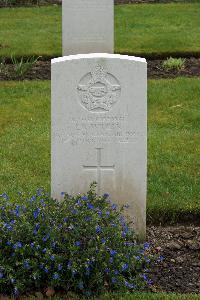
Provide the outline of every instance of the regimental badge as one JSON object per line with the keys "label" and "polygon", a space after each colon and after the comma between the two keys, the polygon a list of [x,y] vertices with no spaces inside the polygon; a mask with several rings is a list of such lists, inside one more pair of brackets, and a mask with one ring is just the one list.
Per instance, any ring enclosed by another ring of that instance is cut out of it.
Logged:
{"label": "regimental badge", "polygon": [[106,71],[103,66],[97,64],[91,72],[83,76],[78,85],[77,89],[80,97],[81,103],[88,111],[93,112],[104,112],[109,111],[112,107],[117,101],[120,95],[121,91],[121,87],[119,81],[111,74]]}

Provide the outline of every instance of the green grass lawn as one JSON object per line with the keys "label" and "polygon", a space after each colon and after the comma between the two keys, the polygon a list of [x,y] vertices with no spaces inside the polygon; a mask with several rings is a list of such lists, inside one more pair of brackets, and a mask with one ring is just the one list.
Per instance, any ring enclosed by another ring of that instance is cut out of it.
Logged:
{"label": "green grass lawn", "polygon": [[[136,293],[128,294],[124,294],[126,293],[120,294],[109,294],[95,298],[91,298],[91,300],[200,300],[199,295],[191,294],[176,294],[156,293],[152,293],[138,292],[134,292]],[[73,297],[69,297],[65,296],[67,297],[55,297],[52,299],[59,300],[73,300],[84,299],[86,298]]]}
{"label": "green grass lawn", "polygon": [[[163,55],[161,56],[194,54],[200,53],[200,44],[199,40],[200,32],[200,19],[199,17],[200,3],[172,3],[166,4],[121,5],[115,6],[115,52],[135,54],[134,55],[148,56]],[[52,57],[61,56],[61,7],[53,6],[47,7],[21,8],[8,8],[0,10],[0,57],[4,56],[8,57],[12,54],[19,56],[41,55],[47,57]]]}
{"label": "green grass lawn", "polygon": [[103,296],[97,299],[101,300],[198,300],[199,298],[199,296],[198,295],[190,294],[184,295],[160,293],[157,294],[153,293],[142,293],[136,292],[138,293],[135,293],[127,295],[124,294],[120,295],[119,294]]}
{"label": "green grass lawn", "polygon": [[[178,78],[173,80],[150,80],[148,94],[148,210],[148,214],[156,220],[160,217],[172,219],[189,212],[200,213],[200,205],[198,197],[198,150],[199,136],[198,129],[199,121],[198,108],[200,96],[200,78]],[[0,192],[6,192],[13,195],[20,190],[34,191],[38,187],[43,186],[50,190],[50,81],[25,81],[23,82],[0,82],[0,101],[1,107],[0,116],[1,166]]]}

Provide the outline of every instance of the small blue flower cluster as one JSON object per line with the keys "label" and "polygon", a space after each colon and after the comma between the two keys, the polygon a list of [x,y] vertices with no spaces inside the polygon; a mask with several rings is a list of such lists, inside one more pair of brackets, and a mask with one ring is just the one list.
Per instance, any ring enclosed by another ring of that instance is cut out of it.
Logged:
{"label": "small blue flower cluster", "polygon": [[18,203],[13,201],[4,193],[0,197],[0,292],[6,292],[16,296],[29,289],[33,289],[39,286],[43,288],[49,286],[58,287],[63,289],[67,288],[73,291],[87,296],[101,293],[107,285],[109,289],[128,290],[141,288],[152,283],[148,273],[149,266],[153,259],[148,253],[150,246],[147,242],[142,246],[137,244],[134,232],[127,224],[116,204],[111,201],[108,194],[99,197],[95,191],[96,185],[92,184],[87,194],[74,196],[62,193],[64,200],[59,202],[53,199],[42,189],[38,189],[33,196],[20,193]]}

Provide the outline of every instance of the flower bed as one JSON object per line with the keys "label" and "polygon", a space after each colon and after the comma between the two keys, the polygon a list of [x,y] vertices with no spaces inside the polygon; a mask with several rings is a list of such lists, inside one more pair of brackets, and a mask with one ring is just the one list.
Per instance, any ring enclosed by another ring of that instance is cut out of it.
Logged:
{"label": "flower bed", "polygon": [[6,194],[1,194],[0,211],[0,235],[1,241],[0,264],[0,293],[14,294],[15,295],[37,289],[41,290],[45,288],[50,287],[87,295],[99,294],[106,290],[121,290],[146,289],[152,282],[148,275],[148,268],[154,259],[153,255],[148,254],[149,244],[140,245],[136,244],[136,236],[130,226],[126,223],[122,214],[123,208],[118,210],[116,205],[109,200],[109,196],[105,193],[102,197],[96,196],[94,183],[87,194],[73,197],[63,193],[63,201],[59,202],[52,199],[40,188],[34,196],[19,194],[19,200],[10,201]]}

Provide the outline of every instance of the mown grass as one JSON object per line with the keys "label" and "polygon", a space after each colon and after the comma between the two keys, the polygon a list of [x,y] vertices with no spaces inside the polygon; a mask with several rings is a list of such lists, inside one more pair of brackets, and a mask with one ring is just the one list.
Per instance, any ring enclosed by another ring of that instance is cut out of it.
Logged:
{"label": "mown grass", "polygon": [[[199,55],[200,51],[200,45],[199,41],[200,31],[200,19],[199,17],[200,3],[170,3],[168,4],[153,4],[131,5],[119,5],[115,6],[115,52],[126,53],[143,56],[173,56],[190,55],[194,54]],[[47,7],[17,8],[8,8],[0,10],[0,56],[10,57],[11,53],[17,56],[34,56],[52,57],[61,56],[61,7],[55,6],[49,6]]]}
{"label": "mown grass", "polygon": [[[164,293],[160,293],[140,292],[136,292],[132,293],[126,293],[128,294],[122,293],[124,294],[116,293],[108,294],[93,298],[94,297],[89,298],[92,300],[199,300],[199,295],[195,294],[182,294],[168,293],[170,294]],[[86,298],[80,297],[70,294],[70,296],[65,295],[67,296],[58,297],[56,296],[51,298],[54,300],[86,300]],[[31,300],[34,298],[27,298],[27,300]]]}
{"label": "mown grass", "polygon": [[[148,211],[149,220],[177,220],[180,214],[200,214],[200,202],[198,197],[199,187],[198,165],[199,125],[199,116],[198,112],[200,96],[199,84],[200,78],[179,78],[172,80],[150,80],[148,94]],[[0,101],[1,107],[0,114],[1,168],[0,192],[6,192],[13,195],[22,190],[33,191],[38,187],[43,186],[50,191],[50,81],[25,81],[23,82],[0,82]]]}
{"label": "mown grass", "polygon": [[180,295],[182,294],[175,294],[157,293],[142,293],[136,292],[138,293],[126,294],[128,295],[122,294],[116,294],[103,296],[97,299],[102,300],[147,300],[145,299],[150,300],[195,300],[199,299],[199,296],[194,294]]}
{"label": "mown grass", "polygon": [[116,33],[115,37],[116,52],[125,53],[131,53],[135,55],[148,56],[168,56],[172,54],[177,56],[186,55],[189,53],[195,53],[200,52],[200,45],[199,41],[200,29],[200,20],[199,15],[200,3],[180,4],[171,3],[166,5],[161,4],[131,5],[122,5],[116,8],[116,18],[115,22]]}

